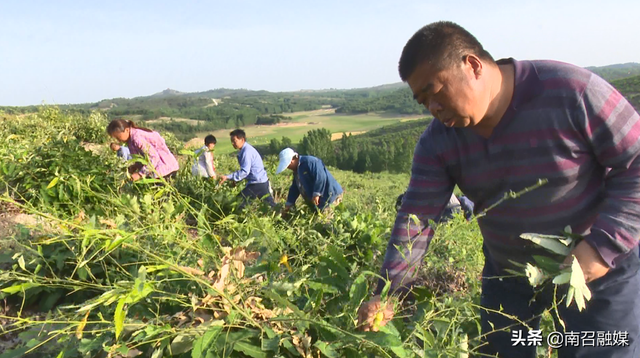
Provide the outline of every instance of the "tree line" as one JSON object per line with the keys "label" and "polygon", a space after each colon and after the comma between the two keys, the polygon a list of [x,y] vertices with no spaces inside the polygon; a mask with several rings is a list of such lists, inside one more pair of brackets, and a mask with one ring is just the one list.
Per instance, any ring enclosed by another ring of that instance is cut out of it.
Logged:
{"label": "tree line", "polygon": [[385,171],[397,173],[410,171],[413,152],[418,139],[430,123],[431,117],[419,120],[386,126],[360,135],[345,135],[339,140],[331,141],[331,133],[328,129],[322,128],[309,131],[298,144],[293,144],[288,137],[283,137],[282,140],[272,139],[269,145],[255,146],[262,155],[277,155],[283,148],[292,147],[303,155],[312,155],[322,159],[326,165],[333,166],[343,170],[353,171],[358,173],[371,172],[375,173]]}

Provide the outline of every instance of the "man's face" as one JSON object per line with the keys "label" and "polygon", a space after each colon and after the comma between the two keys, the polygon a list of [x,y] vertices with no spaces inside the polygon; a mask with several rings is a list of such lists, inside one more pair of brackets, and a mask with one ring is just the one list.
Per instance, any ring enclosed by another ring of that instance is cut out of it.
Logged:
{"label": "man's face", "polygon": [[210,151],[214,150],[215,146],[215,144],[211,143],[207,145],[207,146]]}
{"label": "man's face", "polygon": [[486,113],[488,105],[488,96],[482,96],[482,87],[477,69],[466,60],[462,63],[439,71],[428,64],[421,65],[410,76],[407,81],[417,101],[428,109],[434,117],[441,121],[446,127],[468,127],[477,125]]}
{"label": "man's face", "polygon": [[288,167],[286,167],[290,170],[295,171],[297,169],[297,165],[298,163],[297,158],[293,157]]}
{"label": "man's face", "polygon": [[241,149],[245,142],[245,139],[242,139],[235,136],[231,136],[230,138],[232,144],[235,149]]}

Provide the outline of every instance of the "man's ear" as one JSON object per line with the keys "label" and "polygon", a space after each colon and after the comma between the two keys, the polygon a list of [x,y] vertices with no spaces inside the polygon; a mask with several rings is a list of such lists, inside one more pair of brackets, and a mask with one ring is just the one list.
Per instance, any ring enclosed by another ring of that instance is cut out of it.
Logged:
{"label": "man's ear", "polygon": [[484,65],[482,61],[478,56],[471,54],[465,56],[465,67],[467,67],[471,68],[476,78],[478,78],[482,75],[483,67],[484,69],[483,64]]}

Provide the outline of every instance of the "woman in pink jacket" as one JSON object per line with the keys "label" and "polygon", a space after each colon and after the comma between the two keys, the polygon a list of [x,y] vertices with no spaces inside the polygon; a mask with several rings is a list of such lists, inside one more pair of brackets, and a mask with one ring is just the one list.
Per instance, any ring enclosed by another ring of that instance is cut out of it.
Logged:
{"label": "woman in pink jacket", "polygon": [[167,146],[164,139],[156,132],[149,129],[136,126],[134,122],[122,119],[113,119],[107,127],[107,133],[115,139],[123,143],[127,143],[132,155],[136,154],[144,156],[147,155],[150,163],[155,170],[137,163],[128,168],[133,181],[138,180],[146,176],[161,177],[168,179],[173,178],[179,169],[179,165],[176,159]]}

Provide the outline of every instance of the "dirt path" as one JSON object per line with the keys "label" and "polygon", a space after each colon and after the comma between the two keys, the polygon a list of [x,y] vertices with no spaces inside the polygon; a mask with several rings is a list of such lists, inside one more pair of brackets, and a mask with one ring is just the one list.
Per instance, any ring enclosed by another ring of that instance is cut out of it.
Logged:
{"label": "dirt path", "polygon": [[0,202],[0,240],[8,238],[17,233],[20,225],[31,228],[35,228],[41,225],[45,230],[52,229],[51,224],[46,222],[41,218],[35,215],[23,213],[19,207],[11,203],[4,202]]}

